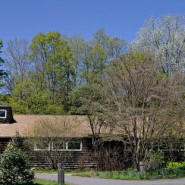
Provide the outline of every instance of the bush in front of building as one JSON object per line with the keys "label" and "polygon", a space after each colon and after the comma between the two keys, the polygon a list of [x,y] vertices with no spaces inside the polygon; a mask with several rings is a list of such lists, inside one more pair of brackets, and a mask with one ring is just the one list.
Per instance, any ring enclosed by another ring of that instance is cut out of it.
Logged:
{"label": "bush in front of building", "polygon": [[34,176],[31,170],[31,164],[29,159],[26,153],[21,149],[17,147],[13,144],[10,144],[3,153],[0,158],[0,169],[1,173],[0,180],[0,184],[5,185],[27,185],[32,184],[32,179],[33,181]]}

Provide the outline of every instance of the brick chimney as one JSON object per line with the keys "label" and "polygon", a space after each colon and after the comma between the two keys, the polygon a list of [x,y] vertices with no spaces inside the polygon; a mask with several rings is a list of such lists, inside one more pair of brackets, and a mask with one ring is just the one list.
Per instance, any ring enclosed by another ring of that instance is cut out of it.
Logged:
{"label": "brick chimney", "polygon": [[11,106],[5,105],[0,105],[0,124],[8,124],[15,123],[15,120],[13,118],[12,110]]}

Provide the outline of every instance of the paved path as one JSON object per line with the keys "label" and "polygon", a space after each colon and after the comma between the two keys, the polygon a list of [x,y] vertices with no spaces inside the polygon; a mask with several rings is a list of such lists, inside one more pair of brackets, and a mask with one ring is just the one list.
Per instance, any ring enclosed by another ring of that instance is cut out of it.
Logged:
{"label": "paved path", "polygon": [[[157,180],[152,180],[148,181],[144,180],[138,181],[118,180],[102,179],[96,178],[92,178],[75,176],[65,175],[65,182],[74,184],[75,185],[185,185],[185,178],[175,179]],[[57,175],[55,174],[36,173],[35,176],[36,178],[52,180],[57,180]]]}

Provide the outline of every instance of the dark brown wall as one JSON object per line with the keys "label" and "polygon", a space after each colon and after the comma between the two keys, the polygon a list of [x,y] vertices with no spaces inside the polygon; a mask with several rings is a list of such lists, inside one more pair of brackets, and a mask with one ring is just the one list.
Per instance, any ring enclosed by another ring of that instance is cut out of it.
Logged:
{"label": "dark brown wall", "polygon": [[[67,151],[60,153],[57,155],[60,156],[61,154],[61,161],[60,160],[56,162],[63,162],[62,161],[62,160],[64,161],[64,165],[65,169],[90,168],[95,168],[97,167],[97,163],[95,159],[94,161],[94,156],[92,150],[91,139],[84,139],[82,143],[82,151]],[[51,162],[46,152],[38,151],[34,151],[32,155],[32,159],[34,166],[34,167],[38,168],[42,167],[43,168],[51,168]],[[49,154],[53,156],[54,159],[55,157],[56,153],[50,151]]]}
{"label": "dark brown wall", "polygon": [[0,138],[0,154],[3,153],[3,152],[7,146],[11,139],[12,138]]}

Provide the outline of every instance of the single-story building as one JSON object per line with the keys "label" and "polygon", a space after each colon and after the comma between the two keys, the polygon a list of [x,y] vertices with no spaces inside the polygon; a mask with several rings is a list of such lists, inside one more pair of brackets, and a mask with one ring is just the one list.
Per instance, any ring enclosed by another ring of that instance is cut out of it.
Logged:
{"label": "single-story building", "polygon": [[[6,147],[11,140],[18,135],[22,138],[32,138],[28,140],[29,146],[29,153],[31,157],[34,167],[51,168],[56,167],[57,162],[64,161],[64,166],[69,169],[80,168],[99,168],[108,170],[111,169],[122,169],[127,167],[131,164],[132,160],[132,156],[129,148],[123,140],[119,140],[113,139],[105,141],[105,139],[98,147],[98,152],[96,153],[94,148],[91,127],[88,120],[86,116],[56,115],[13,115],[12,110],[10,106],[6,106],[0,105],[0,154],[4,151]],[[111,129],[107,128],[102,128],[102,134],[109,135]],[[168,153],[164,146],[157,146],[156,150],[160,150]],[[185,144],[184,142],[180,149],[181,151],[185,151]]]}
{"label": "single-story building", "polygon": [[[98,160],[100,164],[103,161],[96,158],[98,157],[94,155],[94,151],[92,141],[92,133],[90,125],[86,116],[56,115],[13,115],[12,110],[10,106],[6,106],[0,105],[0,154],[4,151],[6,147],[11,140],[18,135],[23,138],[36,138],[32,140],[30,145],[32,151],[29,151],[32,157],[31,156],[34,167],[54,167],[50,164],[54,161],[51,160],[64,160],[65,168],[96,168],[98,165]],[[108,133],[110,130],[104,128],[104,134]],[[40,142],[39,138],[43,138],[44,142]],[[114,150],[114,155],[118,155],[117,154]],[[102,153],[103,157],[107,154]],[[110,159],[108,163],[111,163]],[[111,164],[106,164],[109,166]],[[115,147],[118,145],[114,145]]]}

